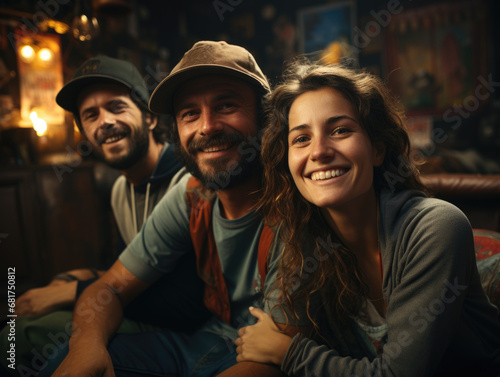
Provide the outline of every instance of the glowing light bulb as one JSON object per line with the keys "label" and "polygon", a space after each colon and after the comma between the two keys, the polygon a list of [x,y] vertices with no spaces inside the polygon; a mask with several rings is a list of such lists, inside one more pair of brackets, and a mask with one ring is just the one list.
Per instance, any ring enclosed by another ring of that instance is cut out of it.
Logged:
{"label": "glowing light bulb", "polygon": [[47,129],[47,125],[45,121],[37,116],[37,114],[34,110],[30,115],[30,118],[33,124],[33,128],[34,128],[38,136],[40,136],[44,135]]}
{"label": "glowing light bulb", "polygon": [[38,58],[42,61],[47,63],[51,61],[53,58],[53,53],[50,49],[46,48],[42,48],[38,53]]}
{"label": "glowing light bulb", "polygon": [[20,50],[20,56],[22,59],[24,61],[28,63],[32,62],[35,56],[35,52],[33,48],[29,45],[24,45]]}

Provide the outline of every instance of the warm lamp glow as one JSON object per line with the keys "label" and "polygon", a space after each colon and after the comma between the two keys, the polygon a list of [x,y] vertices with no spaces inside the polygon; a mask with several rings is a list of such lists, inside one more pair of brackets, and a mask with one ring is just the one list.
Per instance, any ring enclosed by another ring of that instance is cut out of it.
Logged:
{"label": "warm lamp glow", "polygon": [[47,26],[50,28],[54,29],[55,32],[59,34],[64,34],[68,32],[69,30],[69,25],[63,22],[51,19],[50,19],[48,20],[47,21]]}
{"label": "warm lamp glow", "polygon": [[30,118],[33,123],[33,127],[35,130],[38,136],[40,136],[44,135],[47,129],[47,125],[45,121],[37,116],[37,114],[34,110],[30,115]]}
{"label": "warm lamp glow", "polygon": [[22,59],[26,62],[32,62],[35,56],[35,52],[33,48],[29,45],[24,45],[20,50],[20,55]]}
{"label": "warm lamp glow", "polygon": [[89,18],[84,13],[79,16],[75,17],[72,24],[73,32],[74,37],[82,42],[91,40],[94,37],[99,33],[99,25],[97,19],[94,17]]}
{"label": "warm lamp glow", "polygon": [[42,61],[47,63],[51,61],[53,58],[53,53],[50,49],[46,48],[42,48],[38,53],[38,58]]}

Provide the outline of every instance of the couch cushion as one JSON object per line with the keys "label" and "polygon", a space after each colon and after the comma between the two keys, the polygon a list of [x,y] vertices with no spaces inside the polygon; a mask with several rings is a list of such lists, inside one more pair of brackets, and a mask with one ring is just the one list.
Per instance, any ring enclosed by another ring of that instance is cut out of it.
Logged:
{"label": "couch cushion", "polygon": [[476,259],[482,285],[491,302],[500,308],[500,233],[488,230],[476,229],[473,230],[475,247]]}

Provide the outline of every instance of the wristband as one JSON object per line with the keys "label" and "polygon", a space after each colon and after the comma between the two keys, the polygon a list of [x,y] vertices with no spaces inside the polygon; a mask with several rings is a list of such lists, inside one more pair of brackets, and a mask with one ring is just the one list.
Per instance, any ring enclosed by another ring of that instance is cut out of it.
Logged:
{"label": "wristband", "polygon": [[93,275],[94,278],[98,278],[100,277],[97,269],[93,268],[89,269],[89,270]]}
{"label": "wristband", "polygon": [[78,278],[73,275],[65,273],[61,273],[53,277],[53,280],[63,280],[69,282],[78,280]]}

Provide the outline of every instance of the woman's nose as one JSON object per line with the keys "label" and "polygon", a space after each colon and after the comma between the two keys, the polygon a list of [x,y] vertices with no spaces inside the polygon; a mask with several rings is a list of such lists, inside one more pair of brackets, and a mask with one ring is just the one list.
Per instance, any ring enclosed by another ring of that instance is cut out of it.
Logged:
{"label": "woman's nose", "polygon": [[330,145],[328,138],[317,137],[313,141],[311,147],[312,148],[311,153],[311,160],[321,160],[334,157],[335,151],[332,145]]}

